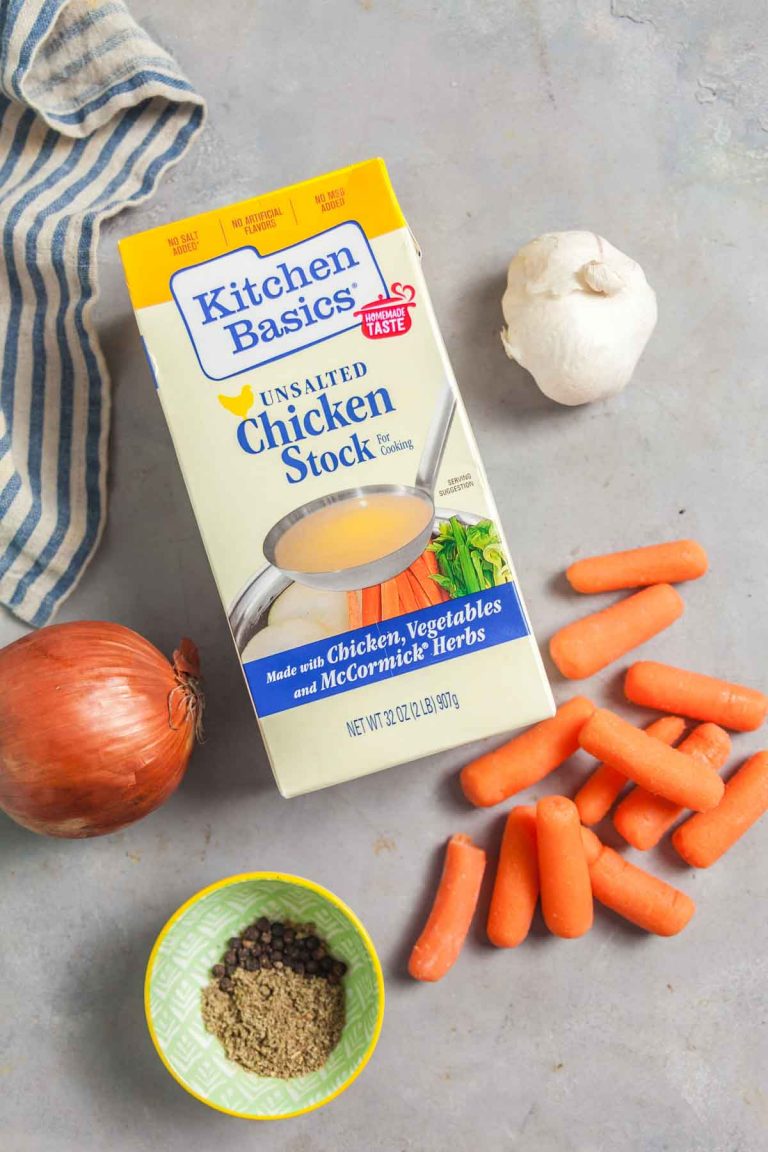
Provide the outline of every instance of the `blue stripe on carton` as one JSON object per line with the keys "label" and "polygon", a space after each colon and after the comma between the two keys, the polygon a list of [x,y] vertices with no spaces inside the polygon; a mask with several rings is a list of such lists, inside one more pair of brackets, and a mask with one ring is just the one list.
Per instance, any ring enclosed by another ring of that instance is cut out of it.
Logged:
{"label": "blue stripe on carton", "polygon": [[513,582],[498,586],[372,626],[368,626],[245,663],[244,669],[253,701],[260,717],[266,717],[313,701],[342,693],[527,636],[531,633]]}

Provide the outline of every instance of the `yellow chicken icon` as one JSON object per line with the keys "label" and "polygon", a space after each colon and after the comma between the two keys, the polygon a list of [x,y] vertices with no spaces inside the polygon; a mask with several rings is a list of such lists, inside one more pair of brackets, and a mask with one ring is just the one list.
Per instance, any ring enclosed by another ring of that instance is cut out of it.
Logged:
{"label": "yellow chicken icon", "polygon": [[231,397],[221,393],[218,397],[220,404],[229,412],[241,419],[246,417],[254,402],[254,396],[252,388],[249,384],[245,384],[237,396]]}

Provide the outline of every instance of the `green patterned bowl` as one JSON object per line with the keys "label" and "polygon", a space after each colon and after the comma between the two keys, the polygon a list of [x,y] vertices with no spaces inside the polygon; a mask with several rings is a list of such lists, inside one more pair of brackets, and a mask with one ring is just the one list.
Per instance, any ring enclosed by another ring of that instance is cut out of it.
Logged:
{"label": "green patterned bowl", "polygon": [[[198,892],[171,917],[158,936],[148,962],[145,984],[145,1007],[149,1031],[159,1055],[169,1072],[189,1093],[210,1107],[234,1116],[255,1120],[284,1119],[317,1109],[341,1094],[358,1076],[373,1053],[380,1033],[384,1008],[384,986],[380,963],[369,935],[352,911],[331,892],[305,879],[277,872],[256,872],[229,877]],[[341,1040],[323,1068],[306,1076],[287,1080],[258,1077],[228,1060],[218,1040],[204,1029],[199,998],[213,964],[218,962],[228,939],[260,916],[314,923],[335,954],[349,965],[344,981],[346,996],[346,1021]]]}

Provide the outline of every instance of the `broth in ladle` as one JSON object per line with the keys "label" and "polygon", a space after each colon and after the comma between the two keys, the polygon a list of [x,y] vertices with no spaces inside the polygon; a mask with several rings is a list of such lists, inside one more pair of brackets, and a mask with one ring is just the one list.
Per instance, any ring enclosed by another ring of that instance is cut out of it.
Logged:
{"label": "broth in ladle", "polygon": [[275,562],[279,568],[291,572],[330,572],[343,570],[377,561],[405,546],[423,532],[432,519],[433,513],[431,502],[409,493],[395,492],[351,496],[316,509],[292,524],[277,541],[275,547]]}

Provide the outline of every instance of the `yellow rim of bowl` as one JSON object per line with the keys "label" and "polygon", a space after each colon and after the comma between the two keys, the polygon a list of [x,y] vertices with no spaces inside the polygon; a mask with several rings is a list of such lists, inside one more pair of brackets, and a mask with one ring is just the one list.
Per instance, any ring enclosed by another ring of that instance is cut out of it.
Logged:
{"label": "yellow rim of bowl", "polygon": [[[385,986],[380,962],[374,945],[367,931],[355,913],[336,895],[322,886],[305,878],[281,872],[259,871],[239,874],[223,879],[199,891],[191,897],[170,917],[161,930],[150,953],[145,974],[144,993],[145,1014],[149,1032],[156,1051],[166,1069],[177,1083],[189,1094],[210,1108],[234,1117],[251,1120],[270,1121],[290,1119],[317,1110],[341,1095],[358,1077],[369,1061],[376,1047],[382,1027],[385,1003]],[[255,880],[274,880],[306,888],[321,896],[341,911],[354,926],[361,938],[373,964],[378,993],[377,1015],[372,1037],[362,1058],[350,1075],[340,1086],[317,1102],[291,1112],[277,1115],[262,1115],[235,1111],[210,1101],[195,1091],[180,1078],[165,1056],[154,1028],[150,1005],[150,988],[154,965],[160,946],[173,926],[191,906],[212,892],[240,883]]]}

